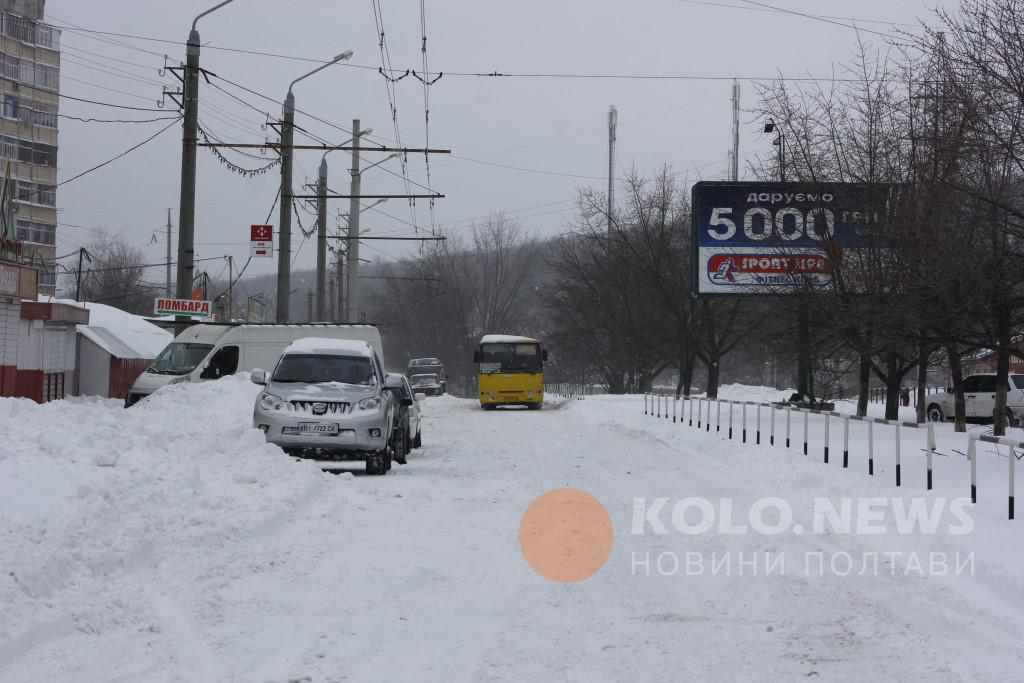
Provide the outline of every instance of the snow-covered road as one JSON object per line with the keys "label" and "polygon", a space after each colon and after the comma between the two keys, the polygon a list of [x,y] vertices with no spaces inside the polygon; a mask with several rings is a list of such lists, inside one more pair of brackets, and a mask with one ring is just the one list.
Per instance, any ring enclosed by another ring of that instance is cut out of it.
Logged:
{"label": "snow-covered road", "polygon": [[[738,512],[767,496],[785,499],[809,530],[814,497],[923,495],[777,449],[747,446],[641,415],[636,397],[568,401],[541,411],[481,411],[475,403],[444,397],[427,401],[423,450],[385,477],[330,475],[288,461],[248,426],[254,388],[239,377],[203,385],[175,388],[128,412],[103,401],[41,405],[0,400],[0,424],[7,432],[0,448],[0,540],[4,569],[0,579],[0,681],[467,681],[859,680],[1015,680],[1024,669],[1024,583],[1019,540],[1024,529],[981,510],[971,534],[680,534],[671,523],[671,503],[693,495],[716,502],[727,498]],[[578,584],[553,583],[535,574],[523,558],[517,537],[523,513],[538,495],[566,486],[585,490],[604,504],[615,527],[614,550],[598,574]],[[906,573],[906,553],[977,553],[973,575]],[[671,528],[659,535],[646,523],[635,533],[636,498],[650,503],[660,497],[671,499],[661,519]],[[804,572],[807,557],[842,551],[858,562],[853,572]],[[878,574],[857,574],[865,555],[882,558]],[[786,567],[768,572],[764,558],[785,556]],[[887,565],[884,551],[901,553]]]}

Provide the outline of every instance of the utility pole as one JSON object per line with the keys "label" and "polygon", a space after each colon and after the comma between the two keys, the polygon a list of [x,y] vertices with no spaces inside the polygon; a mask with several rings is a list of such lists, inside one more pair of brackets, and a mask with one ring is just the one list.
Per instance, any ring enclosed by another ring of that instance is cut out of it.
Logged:
{"label": "utility pole", "polygon": [[360,166],[360,119],[354,119],[352,125],[352,159],[351,172],[350,203],[348,223],[347,258],[345,297],[345,304],[343,314],[343,320],[354,320],[359,317],[356,308],[359,304],[358,293],[359,238],[361,179]]}
{"label": "utility pole", "polygon": [[292,200],[292,165],[294,122],[294,96],[289,88],[283,106],[283,119],[281,127],[281,170],[279,236],[276,315],[276,323],[289,323],[290,276],[291,256],[290,251]]}
{"label": "utility pole", "polygon": [[317,321],[327,321],[327,316],[326,306],[327,300],[327,203],[326,195],[328,183],[327,179],[328,169],[325,155],[321,160],[317,188],[317,224],[316,295]]}
{"label": "utility pole", "polygon": [[80,292],[82,275],[83,257],[90,262],[92,261],[91,257],[86,249],[83,247],[79,249],[78,260],[78,266],[76,276],[76,287],[75,300],[80,302]]}
{"label": "utility pole", "polygon": [[227,256],[229,273],[228,294],[228,306],[227,321],[230,322],[232,318],[233,312],[233,256]]}
{"label": "utility pole", "polygon": [[732,88],[732,141],[731,164],[731,180],[735,182],[739,180],[739,152],[740,100],[740,86],[738,82],[734,80]]}
{"label": "utility pole", "polygon": [[[176,292],[177,298],[187,299],[191,297],[191,288],[194,278],[194,245],[196,166],[198,123],[200,37],[197,26],[199,20],[228,4],[234,0],[224,0],[201,13],[194,18],[186,45],[186,62],[181,75],[182,87],[180,104],[183,111],[183,126],[179,216],[178,249]],[[180,330],[190,321],[190,316],[175,316]],[[171,67],[171,71],[176,73],[177,68]]]}
{"label": "utility pole", "polygon": [[166,297],[170,298],[173,296],[172,285],[172,272],[171,268],[172,260],[172,232],[171,215],[172,209],[168,207],[167,218],[167,223],[166,227],[167,233],[166,258],[167,262],[166,269]]}
{"label": "utility pole", "polygon": [[614,221],[613,217],[614,205],[614,178],[615,150],[617,126],[617,109],[614,105],[610,107],[608,119],[609,125],[609,160],[608,183],[608,205],[607,209],[608,227],[609,234],[611,233]]}
{"label": "utility pole", "polygon": [[314,304],[314,293],[312,289],[307,290],[307,322],[313,322]]}
{"label": "utility pole", "polygon": [[[200,36],[194,21],[186,47],[186,63],[182,77],[183,133],[180,196],[176,296],[180,299],[189,299],[194,278],[194,246],[195,200],[198,115],[198,88],[200,45]],[[189,316],[177,316],[177,321],[183,324],[189,321]]]}

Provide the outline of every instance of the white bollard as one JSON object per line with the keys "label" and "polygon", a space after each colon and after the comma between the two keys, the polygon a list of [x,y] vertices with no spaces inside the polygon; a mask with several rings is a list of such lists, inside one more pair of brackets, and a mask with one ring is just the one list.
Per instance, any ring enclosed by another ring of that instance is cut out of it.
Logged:
{"label": "white bollard", "polygon": [[747,402],[745,400],[742,404],[741,419],[742,443],[746,443],[747,440],[746,417]]}
{"label": "white bollard", "polygon": [[809,454],[808,447],[809,416],[809,411],[804,409],[803,440],[803,453],[805,456]]}
{"label": "white bollard", "polygon": [[968,452],[968,456],[970,463],[971,497],[972,503],[977,504],[977,488],[976,484],[977,480],[976,459],[977,440],[969,436]]}
{"label": "white bollard", "polygon": [[769,413],[770,427],[770,445],[774,447],[775,439],[775,411],[776,407],[774,403],[769,405],[770,415]]}
{"label": "white bollard", "polygon": [[849,434],[850,420],[849,416],[844,417],[843,448],[843,467],[844,469],[848,468],[849,458]]}
{"label": "white bollard", "polygon": [[934,423],[928,421],[926,434],[927,446],[926,452],[927,464],[927,469],[926,484],[927,490],[932,490],[933,486],[933,456],[936,449],[936,440],[934,428]]}
{"label": "white bollard", "polygon": [[789,449],[791,444],[790,438],[791,434],[791,417],[792,407],[789,405],[787,405],[786,410],[786,448]]}
{"label": "white bollard", "polygon": [[825,422],[824,429],[824,464],[829,464],[830,427],[830,414],[826,412],[824,415]]}
{"label": "white bollard", "polygon": [[721,400],[716,401],[716,432],[721,432]]}
{"label": "white bollard", "polygon": [[729,405],[728,416],[729,423],[728,426],[728,438],[731,440],[733,437],[733,402],[729,400],[728,407]]}
{"label": "white bollard", "polygon": [[901,453],[900,424],[897,420],[895,429],[896,445],[896,486],[901,487]]}
{"label": "white bollard", "polygon": [[760,445],[761,441],[761,405],[759,402],[756,406],[756,422],[755,441],[756,445]]}
{"label": "white bollard", "polygon": [[1015,495],[1015,468],[1016,456],[1014,447],[1011,445],[1009,449],[1009,479],[1008,518],[1012,521],[1015,517],[1014,505]]}
{"label": "white bollard", "polygon": [[874,423],[872,419],[868,418],[868,462],[869,476],[873,476],[874,474],[873,440],[873,427]]}

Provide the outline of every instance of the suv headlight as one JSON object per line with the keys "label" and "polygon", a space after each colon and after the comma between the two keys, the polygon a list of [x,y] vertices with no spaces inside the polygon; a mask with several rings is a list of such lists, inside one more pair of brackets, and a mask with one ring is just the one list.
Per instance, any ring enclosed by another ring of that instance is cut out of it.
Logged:
{"label": "suv headlight", "polygon": [[377,396],[374,396],[363,399],[357,403],[357,408],[361,410],[375,410],[379,408],[382,402],[381,398]]}
{"label": "suv headlight", "polygon": [[266,410],[282,410],[285,404],[282,398],[270,393],[262,393],[259,398],[259,402],[261,407]]}

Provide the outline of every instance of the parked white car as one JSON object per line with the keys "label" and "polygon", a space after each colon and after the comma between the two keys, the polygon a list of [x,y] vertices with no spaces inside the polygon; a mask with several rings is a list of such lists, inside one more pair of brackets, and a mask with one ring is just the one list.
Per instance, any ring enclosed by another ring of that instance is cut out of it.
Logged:
{"label": "parked white car", "polygon": [[396,416],[393,427],[392,450],[402,454],[402,458],[397,461],[402,462],[412,449],[420,448],[422,444],[421,425],[421,410],[420,403],[425,400],[426,396],[423,392],[414,392],[407,378],[400,373],[388,373],[385,380],[394,384],[401,383],[401,388],[392,392],[392,396],[396,403]]}
{"label": "parked white car", "polygon": [[253,425],[265,433],[267,442],[275,444],[294,457],[314,460],[325,470],[344,469],[343,462],[355,460],[365,461],[367,473],[381,476],[390,469],[392,457],[404,461],[404,454],[393,451],[392,433],[398,407],[404,402],[394,396],[404,388],[401,382],[386,380],[377,351],[366,341],[323,338],[302,338],[288,346],[269,374],[261,369],[253,370],[252,381],[264,387],[254,404]]}
{"label": "parked white car", "polygon": [[[970,421],[981,421],[992,420],[997,386],[995,374],[976,374],[964,377],[963,386],[965,402],[965,416]],[[1015,426],[1024,416],[1024,374],[1010,374],[1007,392],[1007,407],[1009,423]],[[927,416],[929,421],[938,422],[955,419],[955,396],[948,388],[945,392],[928,397]]]}

